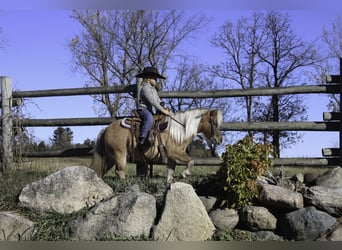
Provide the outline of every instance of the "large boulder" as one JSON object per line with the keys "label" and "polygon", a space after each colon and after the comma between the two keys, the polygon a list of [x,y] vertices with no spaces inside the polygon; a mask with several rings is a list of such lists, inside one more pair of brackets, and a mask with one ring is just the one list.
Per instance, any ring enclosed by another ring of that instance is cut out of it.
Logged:
{"label": "large boulder", "polygon": [[306,204],[315,206],[317,208],[325,211],[329,213],[329,214],[336,215],[338,216],[342,214],[342,187],[338,187],[316,186],[312,186],[314,187],[307,188],[303,194]]}
{"label": "large boulder", "polygon": [[76,212],[86,207],[90,207],[113,195],[113,191],[103,180],[99,178],[93,170],[87,167],[81,166],[73,166],[71,167],[67,167],[52,174],[40,180],[26,185],[21,192],[19,196],[19,205],[33,210],[39,212],[46,212],[50,211],[65,214]]}
{"label": "large boulder", "polygon": [[285,237],[289,239],[300,240],[316,240],[320,235],[325,233],[335,224],[336,220],[335,218],[324,212],[318,210],[313,206],[309,206],[289,213],[284,216],[279,222],[279,228],[281,232]]}
{"label": "large boulder", "polygon": [[208,215],[207,211],[191,185],[184,183],[177,182],[170,185],[170,188],[167,192],[164,204],[164,208],[160,219],[153,232],[153,236],[155,240],[166,241],[203,241],[211,238],[215,230],[214,226]]}
{"label": "large boulder", "polygon": [[209,215],[212,221],[216,227],[217,228],[224,231],[227,230],[232,229],[238,224],[239,220],[239,215],[237,211],[233,209],[226,208],[224,209],[216,209],[210,212]]}
{"label": "large boulder", "polygon": [[341,167],[337,167],[327,171],[322,175],[316,179],[316,184],[317,186],[334,187],[342,187],[342,169]]}
{"label": "large boulder", "polygon": [[240,216],[241,220],[246,226],[249,230],[254,231],[262,231],[267,230],[272,231],[276,229],[277,223],[277,219],[274,215],[269,212],[267,208],[258,206],[245,206],[247,207],[243,207],[240,211]]}
{"label": "large boulder", "polygon": [[259,183],[259,199],[262,204],[269,205],[274,207],[291,209],[292,210],[305,207],[304,206],[303,198],[302,194],[292,191],[289,190],[285,188],[273,185],[263,183]]}
{"label": "large boulder", "polygon": [[136,185],[130,187],[123,193],[108,200],[89,210],[86,215],[77,219],[70,224],[71,238],[81,240],[99,240],[112,239],[116,237],[122,238],[139,237],[149,237],[151,229],[154,223],[156,216],[156,199],[151,195],[140,191],[138,186]]}
{"label": "large boulder", "polygon": [[14,212],[10,212],[4,211],[5,212],[0,212],[0,241],[13,241],[26,240],[30,240],[34,232],[34,223],[31,221]]}

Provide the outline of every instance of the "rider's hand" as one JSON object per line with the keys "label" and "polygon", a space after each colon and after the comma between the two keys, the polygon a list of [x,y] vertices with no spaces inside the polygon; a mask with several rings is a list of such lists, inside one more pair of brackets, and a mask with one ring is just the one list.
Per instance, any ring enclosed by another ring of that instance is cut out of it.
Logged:
{"label": "rider's hand", "polygon": [[165,109],[164,112],[164,114],[168,116],[172,116],[173,114],[173,112],[167,109]]}

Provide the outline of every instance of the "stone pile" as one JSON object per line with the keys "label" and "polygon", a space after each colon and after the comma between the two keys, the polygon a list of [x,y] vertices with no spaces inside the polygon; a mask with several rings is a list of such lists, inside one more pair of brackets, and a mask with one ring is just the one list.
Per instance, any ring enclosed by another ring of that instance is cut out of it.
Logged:
{"label": "stone pile", "polygon": [[[274,185],[264,180],[260,182],[260,198],[254,206],[247,206],[239,210],[215,208],[216,197],[208,197],[198,196],[191,185],[179,182],[171,184],[166,191],[161,205],[157,203],[156,199],[153,195],[141,192],[137,185],[129,186],[123,193],[115,194],[112,189],[89,168],[80,166],[65,168],[38,181],[25,186],[19,196],[19,205],[38,213],[56,212],[62,214],[70,214],[83,210],[87,210],[84,214],[70,223],[70,238],[76,240],[101,240],[116,237],[126,238],[143,237],[161,241],[202,241],[211,239],[216,232],[231,230],[243,230],[257,240],[342,240],[342,225],[341,221],[342,205],[342,168],[338,167],[331,170],[314,180],[310,179],[310,184],[306,184],[303,176],[279,181]],[[35,232],[34,222],[12,211],[0,211],[0,240],[30,240]]]}

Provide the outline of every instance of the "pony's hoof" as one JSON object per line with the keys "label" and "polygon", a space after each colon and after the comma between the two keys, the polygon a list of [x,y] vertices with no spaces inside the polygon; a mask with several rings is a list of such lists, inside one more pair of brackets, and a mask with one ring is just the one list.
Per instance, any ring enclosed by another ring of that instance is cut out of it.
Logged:
{"label": "pony's hoof", "polygon": [[191,173],[187,170],[185,170],[181,172],[181,176],[184,178],[189,177],[187,176],[191,176]]}

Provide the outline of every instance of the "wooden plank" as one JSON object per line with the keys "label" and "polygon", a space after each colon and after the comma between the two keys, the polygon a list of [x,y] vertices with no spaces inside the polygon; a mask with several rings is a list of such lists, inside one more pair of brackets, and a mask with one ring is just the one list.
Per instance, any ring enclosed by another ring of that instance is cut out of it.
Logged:
{"label": "wooden plank", "polygon": [[[238,89],[232,89],[224,90],[220,89],[214,90],[192,91],[184,91],[180,92],[176,91],[161,91],[159,94],[161,98],[218,98],[233,97],[256,96],[281,95],[288,94],[305,94],[326,93],[328,94],[339,93],[339,84],[332,84],[330,85],[312,85],[298,86],[275,88],[266,88]],[[121,93],[131,93],[135,96],[137,89],[135,84],[123,86],[101,87],[78,88],[60,89],[37,90],[27,91],[17,91],[13,92],[13,97],[20,98],[48,97],[57,96],[93,95],[96,94]]]}
{"label": "wooden plank", "polygon": [[[253,122],[249,123],[237,122],[223,122],[221,125],[220,130],[225,131],[270,131],[275,130],[282,131],[280,130],[295,131],[339,131],[339,122]],[[30,127],[44,127],[67,126],[88,126],[107,125],[116,120],[123,117],[112,118],[114,117],[110,117],[104,118],[96,117],[94,118],[66,118],[44,119],[23,119],[19,121],[23,126]]]}
{"label": "wooden plank", "polygon": [[238,122],[234,123],[228,122],[223,122],[220,128],[223,131],[275,131],[273,130],[282,131],[339,131],[339,122],[256,122],[246,123]]}

